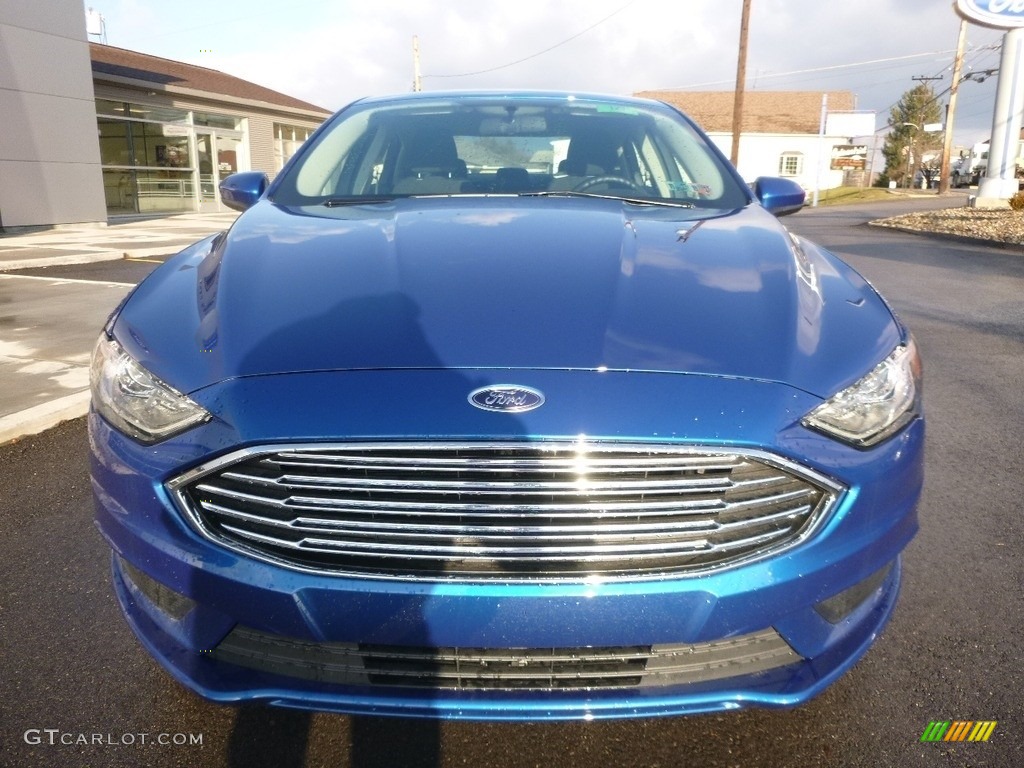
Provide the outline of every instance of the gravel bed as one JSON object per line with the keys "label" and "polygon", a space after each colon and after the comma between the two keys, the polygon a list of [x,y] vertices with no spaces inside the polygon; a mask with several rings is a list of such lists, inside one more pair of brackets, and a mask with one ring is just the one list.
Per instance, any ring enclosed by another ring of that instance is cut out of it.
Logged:
{"label": "gravel bed", "polygon": [[1019,212],[1008,209],[978,209],[967,207],[912,213],[875,221],[871,224],[915,231],[952,235],[1008,244],[1024,244],[1024,211]]}

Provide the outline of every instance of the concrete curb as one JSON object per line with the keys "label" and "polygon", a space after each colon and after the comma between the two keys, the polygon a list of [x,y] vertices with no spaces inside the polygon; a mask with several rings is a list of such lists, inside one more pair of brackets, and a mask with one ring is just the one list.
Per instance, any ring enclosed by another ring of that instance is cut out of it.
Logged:
{"label": "concrete curb", "polygon": [[909,227],[884,223],[884,220],[866,222],[868,226],[891,230],[925,237],[936,238],[972,245],[985,246],[1003,250],[1024,249],[1024,244],[975,237],[953,233],[914,229]]}
{"label": "concrete curb", "polygon": [[83,390],[19,412],[0,417],[0,445],[16,440],[23,437],[40,433],[64,421],[80,417],[87,414],[90,400],[90,390]]}
{"label": "concrete curb", "polygon": [[125,254],[121,251],[108,250],[91,253],[78,252],[66,255],[5,261],[0,262],[0,272],[43,267],[73,265],[105,261],[110,261],[125,258]]}
{"label": "concrete curb", "polygon": [[0,272],[56,266],[63,266],[126,259],[141,259],[159,256],[165,256],[177,254],[193,243],[189,242],[185,244],[175,243],[162,246],[157,246],[127,250],[106,250],[89,253],[85,252],[70,253],[66,255],[32,258],[16,260],[0,261]]}

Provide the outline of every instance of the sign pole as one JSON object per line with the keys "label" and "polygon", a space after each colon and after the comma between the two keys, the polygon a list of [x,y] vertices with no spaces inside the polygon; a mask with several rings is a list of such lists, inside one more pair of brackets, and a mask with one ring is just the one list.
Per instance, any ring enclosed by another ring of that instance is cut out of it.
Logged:
{"label": "sign pole", "polygon": [[818,151],[818,159],[816,165],[815,183],[813,193],[812,207],[817,207],[819,200],[819,192],[821,185],[822,166],[824,162],[824,141],[826,129],[828,96],[827,92],[822,94],[819,132]]}
{"label": "sign pole", "polygon": [[1019,147],[1021,126],[1024,117],[1024,28],[1016,28],[1005,33],[1004,37],[988,161],[985,178],[979,184],[977,204],[981,208],[995,203],[989,201],[1004,201],[1017,193],[1016,162]]}
{"label": "sign pole", "polygon": [[971,22],[1007,31],[1004,35],[988,162],[985,177],[979,184],[978,195],[972,202],[976,207],[1004,207],[1006,200],[1017,194],[1016,163],[1019,151],[1021,126],[1024,121],[1024,3],[1019,0],[955,0],[954,7],[959,15]]}

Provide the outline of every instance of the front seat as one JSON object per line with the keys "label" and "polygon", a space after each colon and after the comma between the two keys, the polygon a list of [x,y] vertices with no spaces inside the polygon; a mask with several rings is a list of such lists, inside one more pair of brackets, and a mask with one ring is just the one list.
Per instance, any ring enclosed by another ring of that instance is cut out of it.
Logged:
{"label": "front seat", "polygon": [[595,132],[579,134],[571,138],[566,159],[559,163],[558,171],[549,188],[555,190],[571,190],[587,178],[609,175],[622,175],[619,166],[619,153],[620,143],[608,134]]}
{"label": "front seat", "polygon": [[396,181],[392,191],[396,194],[446,194],[459,192],[467,175],[466,163],[459,158],[454,139],[451,135],[426,132],[419,132],[404,138],[397,165]]}

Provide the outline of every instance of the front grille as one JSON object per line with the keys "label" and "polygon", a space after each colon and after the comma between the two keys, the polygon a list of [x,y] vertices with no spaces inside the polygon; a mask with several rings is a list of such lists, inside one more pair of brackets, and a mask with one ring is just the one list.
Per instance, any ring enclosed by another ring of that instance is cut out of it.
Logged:
{"label": "front grille", "polygon": [[168,484],[185,512],[204,535],[231,548],[294,567],[324,573],[391,577],[539,579],[650,577],[705,572],[778,551],[804,538],[824,515],[840,489],[825,479],[766,454],[710,451],[646,444],[523,443],[492,444],[404,443],[287,446],[243,451],[196,469]]}
{"label": "front grille", "polygon": [[759,673],[802,661],[801,657],[772,629],[718,641],[693,644],[670,644],[640,647],[517,649],[425,648],[312,642],[263,633],[239,625],[214,649],[213,658],[255,670],[322,683],[345,685],[423,687],[442,689],[512,690],[562,690],[684,685]]}

